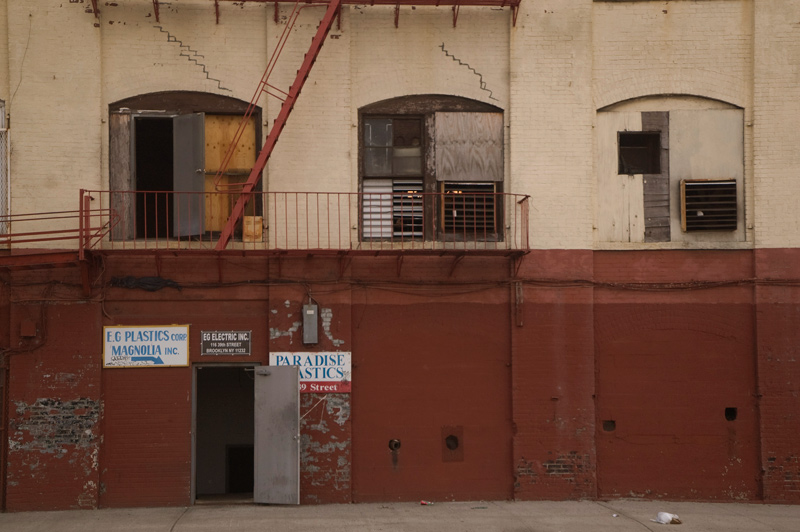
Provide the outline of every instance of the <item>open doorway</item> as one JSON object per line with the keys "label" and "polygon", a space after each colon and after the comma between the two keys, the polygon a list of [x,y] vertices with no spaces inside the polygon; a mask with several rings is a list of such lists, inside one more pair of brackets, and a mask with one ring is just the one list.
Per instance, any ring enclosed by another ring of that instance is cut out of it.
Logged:
{"label": "open doorway", "polygon": [[173,211],[172,204],[172,194],[165,193],[173,191],[173,119],[168,117],[149,117],[143,116],[134,118],[135,151],[136,209],[136,238],[163,238],[172,235],[168,225],[168,213]]}
{"label": "open doorway", "polygon": [[211,500],[252,500],[254,481],[254,374],[252,366],[195,366],[196,385],[195,438],[195,500],[199,502]]}
{"label": "open doorway", "polygon": [[[109,104],[109,174],[110,206],[121,219],[111,230],[112,240],[161,239],[210,240],[217,238],[227,223],[241,187],[253,167],[261,140],[261,109],[255,108],[245,125],[241,122],[249,107],[247,102],[218,95],[185,91],[143,94]],[[262,217],[263,201],[259,198],[249,202],[244,215],[252,217],[254,223]],[[242,222],[240,219],[234,233],[238,239],[242,236]],[[238,139],[233,153],[227,158],[228,148]],[[255,191],[263,190],[259,181]]]}

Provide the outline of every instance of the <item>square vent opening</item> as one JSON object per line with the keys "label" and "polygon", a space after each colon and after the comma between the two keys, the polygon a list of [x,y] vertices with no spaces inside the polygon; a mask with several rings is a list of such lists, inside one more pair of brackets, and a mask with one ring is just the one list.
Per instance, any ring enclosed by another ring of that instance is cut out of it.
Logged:
{"label": "square vent opening", "polygon": [[737,193],[735,180],[682,180],[680,184],[681,196],[681,222],[683,231],[687,232],[698,231],[733,231],[737,229]]}

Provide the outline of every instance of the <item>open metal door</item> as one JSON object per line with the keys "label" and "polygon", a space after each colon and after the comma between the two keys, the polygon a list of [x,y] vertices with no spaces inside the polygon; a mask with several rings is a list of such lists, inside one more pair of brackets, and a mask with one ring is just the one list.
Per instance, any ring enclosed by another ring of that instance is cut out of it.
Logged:
{"label": "open metal door", "polygon": [[[173,180],[174,202],[172,220],[173,236],[189,236],[202,234],[204,230],[205,206],[204,190],[205,182],[205,118],[203,113],[195,113],[173,117]],[[193,192],[190,194],[183,194],[179,192]]]}
{"label": "open metal door", "polygon": [[289,366],[267,366],[255,368],[255,392],[254,477],[254,502],[268,504],[299,504],[300,499],[299,488],[300,449],[299,426],[299,371],[297,367]]}

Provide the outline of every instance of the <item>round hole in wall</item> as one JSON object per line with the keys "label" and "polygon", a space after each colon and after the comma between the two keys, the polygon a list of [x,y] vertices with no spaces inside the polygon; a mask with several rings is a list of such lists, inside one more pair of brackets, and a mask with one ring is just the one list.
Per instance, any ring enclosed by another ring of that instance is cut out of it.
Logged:
{"label": "round hole in wall", "polygon": [[448,449],[452,451],[456,450],[459,446],[459,440],[457,436],[451,434],[445,438],[445,444]]}
{"label": "round hole in wall", "polygon": [[399,449],[401,445],[401,444],[400,440],[396,439],[393,439],[389,440],[388,445],[390,450],[395,451]]}
{"label": "round hole in wall", "polygon": [[736,420],[738,412],[736,407],[727,407],[724,412],[725,418],[726,420],[731,421]]}

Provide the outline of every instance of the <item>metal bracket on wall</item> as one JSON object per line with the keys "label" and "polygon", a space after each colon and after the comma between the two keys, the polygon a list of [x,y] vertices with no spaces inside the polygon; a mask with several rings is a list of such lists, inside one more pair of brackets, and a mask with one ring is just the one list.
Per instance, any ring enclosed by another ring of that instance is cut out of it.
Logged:
{"label": "metal bracket on wall", "polygon": [[513,255],[512,258],[513,277],[515,278],[518,276],[523,260],[524,254],[517,255]]}
{"label": "metal bracket on wall", "polygon": [[91,268],[88,260],[81,260],[79,264],[80,264],[81,281],[83,292],[84,297],[88,298],[91,294],[90,274]]}
{"label": "metal bracket on wall", "polygon": [[339,254],[338,266],[339,268],[338,274],[340,279],[344,277],[345,272],[350,265],[352,261],[352,256],[348,255],[345,251]]}
{"label": "metal bracket on wall", "polygon": [[456,256],[455,256],[451,265],[451,267],[449,273],[449,277],[452,277],[453,274],[455,269],[458,264],[465,256],[464,254],[460,254]]}

